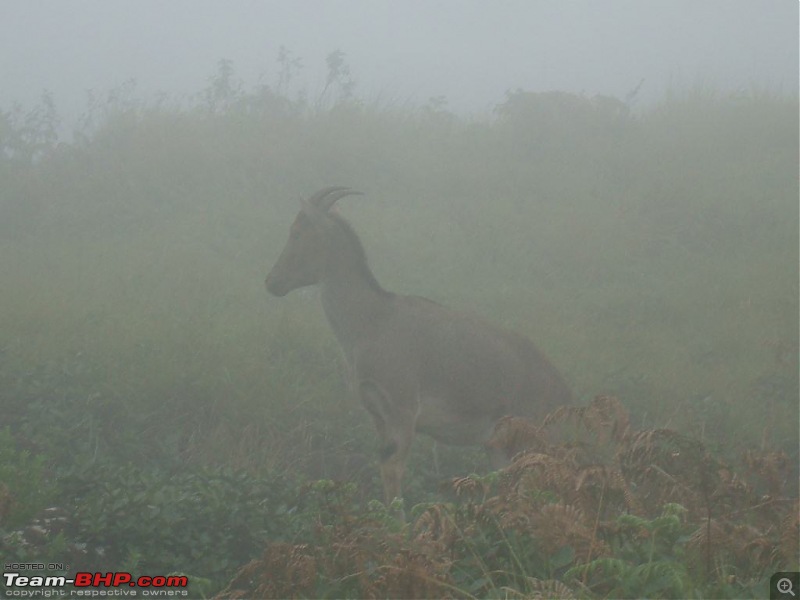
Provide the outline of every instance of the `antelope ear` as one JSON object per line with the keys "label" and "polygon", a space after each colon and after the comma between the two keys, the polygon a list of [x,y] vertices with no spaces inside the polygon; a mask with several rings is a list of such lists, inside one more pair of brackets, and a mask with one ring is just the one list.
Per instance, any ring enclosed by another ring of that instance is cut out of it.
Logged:
{"label": "antelope ear", "polygon": [[309,200],[301,199],[300,202],[301,208],[301,212],[309,221],[309,222],[318,226],[324,224],[327,219],[326,212],[310,202]]}
{"label": "antelope ear", "polygon": [[301,198],[300,201],[301,210],[306,216],[312,217],[313,213],[320,213],[319,209],[312,205],[308,200]]}

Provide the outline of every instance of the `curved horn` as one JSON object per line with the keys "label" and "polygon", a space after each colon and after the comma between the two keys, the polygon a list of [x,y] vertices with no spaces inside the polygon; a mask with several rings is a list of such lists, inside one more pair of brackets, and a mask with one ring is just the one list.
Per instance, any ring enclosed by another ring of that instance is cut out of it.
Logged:
{"label": "curved horn", "polygon": [[361,192],[342,186],[332,186],[321,190],[309,198],[307,202],[313,206],[326,213],[340,198],[350,195],[361,195]]}
{"label": "curved horn", "polygon": [[312,205],[316,207],[321,207],[320,202],[325,196],[335,191],[350,189],[345,186],[330,186],[322,189],[314,194],[308,198],[307,202]]}

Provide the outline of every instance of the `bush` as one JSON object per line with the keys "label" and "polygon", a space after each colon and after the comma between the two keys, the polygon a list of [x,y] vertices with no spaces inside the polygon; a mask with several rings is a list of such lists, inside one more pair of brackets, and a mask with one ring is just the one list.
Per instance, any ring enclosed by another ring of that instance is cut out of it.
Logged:
{"label": "bush", "polygon": [[8,427],[0,431],[0,532],[7,531],[27,523],[36,514],[43,510],[56,496],[57,491],[48,468],[46,457],[40,454],[32,454],[30,450],[22,449]]}
{"label": "bush", "polygon": [[283,476],[257,477],[223,468],[176,472],[116,465],[109,463],[92,466],[64,481],[64,494],[71,502],[71,524],[67,532],[70,538],[86,545],[88,569],[101,571],[125,568],[141,574],[166,573],[177,571],[201,575],[208,579],[220,581],[267,544],[292,535],[292,520],[289,510],[294,494],[294,486]]}

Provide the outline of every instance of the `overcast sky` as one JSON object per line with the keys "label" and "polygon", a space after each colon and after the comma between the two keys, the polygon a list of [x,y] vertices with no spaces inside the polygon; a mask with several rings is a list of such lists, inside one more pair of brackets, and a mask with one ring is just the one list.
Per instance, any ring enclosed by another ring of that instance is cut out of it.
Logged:
{"label": "overcast sky", "polygon": [[559,89],[592,95],[599,93],[623,97],[644,77],[640,102],[659,97],[668,86],[683,88],[702,83],[725,89],[748,89],[752,84],[790,92],[798,89],[798,0],[171,0],[0,0],[0,108],[8,109],[15,101],[30,107],[46,89],[51,92],[61,113],[69,120],[84,109],[87,89],[102,93],[133,78],[145,98],[162,91],[175,95],[197,92],[205,86],[221,58],[230,59],[246,85],[277,82],[277,54],[281,44],[304,61],[298,84],[314,96],[325,85],[325,58],[332,50],[342,49],[357,85],[356,94],[362,98],[423,104],[432,96],[445,96],[454,111],[484,113],[503,100],[506,90],[519,88],[536,91]]}

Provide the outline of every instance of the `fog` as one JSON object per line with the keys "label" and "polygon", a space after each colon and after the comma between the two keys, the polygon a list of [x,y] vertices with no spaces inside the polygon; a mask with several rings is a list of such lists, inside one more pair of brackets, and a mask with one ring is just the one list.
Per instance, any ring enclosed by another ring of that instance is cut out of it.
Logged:
{"label": "fog", "polygon": [[[766,598],[770,573],[797,568],[800,280],[797,6],[795,2],[414,2],[0,1],[0,557],[30,578],[83,572],[186,577],[190,598],[536,598]],[[7,573],[0,596],[18,596],[23,585]],[[425,432],[473,446],[435,446]],[[314,194],[328,186],[350,186],[358,193]]]}
{"label": "fog", "polygon": [[754,86],[778,90],[796,90],[798,83],[798,4],[791,0],[765,2],[761,0],[575,1],[508,0],[501,2],[470,0],[393,2],[385,0],[281,1],[147,0],[129,1],[79,0],[67,2],[4,0],[0,9],[0,108],[18,102],[28,106],[49,90],[68,124],[85,108],[87,90],[101,93],[132,79],[145,97],[163,91],[173,96],[195,92],[205,82],[219,59],[229,59],[246,85],[273,84],[278,80],[276,58],[282,45],[304,65],[293,85],[313,96],[325,85],[325,57],[335,49],[344,52],[360,97],[394,103],[426,103],[430,97],[445,97],[450,109],[462,113],[487,111],[503,100],[506,91],[520,88],[533,91],[558,90],[623,98],[644,78],[637,103],[659,99],[666,89],[705,85],[728,90],[743,90]]}

